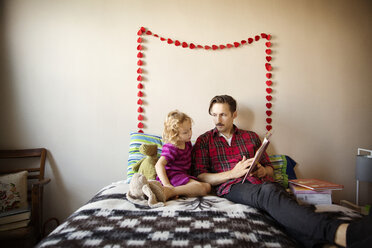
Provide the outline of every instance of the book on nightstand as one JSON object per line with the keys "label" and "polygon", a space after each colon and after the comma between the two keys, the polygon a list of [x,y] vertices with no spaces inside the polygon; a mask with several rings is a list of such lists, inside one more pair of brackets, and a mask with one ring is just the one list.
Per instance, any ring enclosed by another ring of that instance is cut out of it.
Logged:
{"label": "book on nightstand", "polygon": [[317,191],[313,190],[303,187],[295,185],[291,183],[290,182],[289,186],[298,203],[301,205],[311,204],[314,205],[328,205],[332,204],[332,190],[319,190]]}
{"label": "book on nightstand", "polygon": [[298,186],[304,187],[313,190],[317,191],[322,190],[339,190],[343,189],[344,186],[339,184],[332,183],[327,181],[316,179],[292,179],[294,180],[290,180],[289,183],[294,184]]}
{"label": "book on nightstand", "polygon": [[27,226],[30,221],[30,217],[31,213],[29,208],[19,208],[21,209],[16,209],[7,211],[0,213],[0,231],[2,231],[14,229]]}

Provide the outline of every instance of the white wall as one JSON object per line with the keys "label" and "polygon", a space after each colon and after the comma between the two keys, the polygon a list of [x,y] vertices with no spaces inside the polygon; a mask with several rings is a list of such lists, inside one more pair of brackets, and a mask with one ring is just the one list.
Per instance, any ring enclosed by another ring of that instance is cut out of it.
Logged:
{"label": "white wall", "polygon": [[[47,176],[53,179],[45,192],[46,217],[57,216],[62,220],[87,201],[103,186],[125,178],[129,133],[137,130],[136,32],[142,26],[168,38],[208,45],[239,41],[263,32],[273,34],[273,124],[275,131],[270,152],[290,155],[299,165],[296,172],[303,177],[315,177],[346,185],[345,189],[335,194],[335,200],[344,199],[353,201],[355,196],[354,172],[356,149],[360,147],[372,149],[372,137],[369,133],[372,121],[371,46],[372,32],[370,28],[372,6],[369,1],[300,1],[296,0],[236,1],[38,1],[1,1],[0,63],[1,91],[0,148],[45,147],[49,150]],[[261,136],[265,130],[265,97],[264,41],[237,49],[219,51],[191,50],[172,46],[148,36],[145,43],[145,87],[146,132],[161,134],[164,115],[175,108],[189,113],[195,121],[193,138],[213,127],[207,111],[209,101],[215,94],[232,94],[239,101],[239,116],[237,123],[240,127],[257,131]],[[371,187],[362,184],[361,202],[372,204]]]}

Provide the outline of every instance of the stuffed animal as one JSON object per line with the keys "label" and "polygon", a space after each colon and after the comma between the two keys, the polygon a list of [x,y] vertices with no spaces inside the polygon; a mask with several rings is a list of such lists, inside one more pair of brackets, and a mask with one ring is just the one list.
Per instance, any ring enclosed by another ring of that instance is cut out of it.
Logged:
{"label": "stuffed animal", "polygon": [[139,173],[135,173],[133,176],[129,186],[129,190],[127,194],[127,199],[133,203],[140,205],[148,206],[152,208],[163,207],[166,200],[161,183],[155,180],[149,180],[143,175]]}
{"label": "stuffed animal", "polygon": [[148,180],[152,180],[156,178],[156,174],[155,165],[158,159],[157,154],[157,145],[155,144],[142,144],[139,149],[140,152],[146,156],[135,164],[133,167],[133,171],[139,173],[140,173],[145,176]]}

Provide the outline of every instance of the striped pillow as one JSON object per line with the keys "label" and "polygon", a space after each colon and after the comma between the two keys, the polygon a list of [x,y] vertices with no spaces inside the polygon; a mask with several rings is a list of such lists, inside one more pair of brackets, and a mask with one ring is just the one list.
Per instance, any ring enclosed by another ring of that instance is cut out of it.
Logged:
{"label": "striped pillow", "polygon": [[284,155],[271,155],[273,156],[269,156],[271,162],[274,169],[274,179],[275,181],[280,183],[281,184],[286,188],[288,188],[288,180],[291,179],[297,179],[294,169],[296,162],[288,156]]}
{"label": "striped pillow", "polygon": [[127,183],[130,183],[131,179],[132,178],[134,173],[132,168],[134,164],[135,164],[145,156],[139,152],[139,147],[143,144],[156,144],[158,147],[158,157],[160,157],[161,152],[163,144],[162,142],[162,138],[159,136],[154,135],[135,132],[131,132],[130,135],[129,158],[128,156],[127,178]]}

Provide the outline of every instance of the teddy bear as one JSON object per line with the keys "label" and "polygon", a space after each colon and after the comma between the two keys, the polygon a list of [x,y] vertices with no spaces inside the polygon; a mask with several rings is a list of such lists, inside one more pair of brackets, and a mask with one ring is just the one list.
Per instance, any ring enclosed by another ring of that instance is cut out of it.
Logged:
{"label": "teddy bear", "polygon": [[165,205],[164,203],[166,199],[161,183],[155,180],[149,180],[143,175],[139,173],[135,173],[133,176],[129,186],[129,190],[127,194],[127,199],[133,203],[140,205],[148,206],[152,208],[161,207]]}
{"label": "teddy bear", "polygon": [[144,158],[139,161],[135,164],[134,163],[133,170],[135,172],[140,173],[145,176],[148,180],[152,180],[156,178],[156,174],[155,165],[158,159],[157,152],[157,148],[158,148],[156,144],[142,144],[139,148],[140,153],[144,154],[145,156]]}

